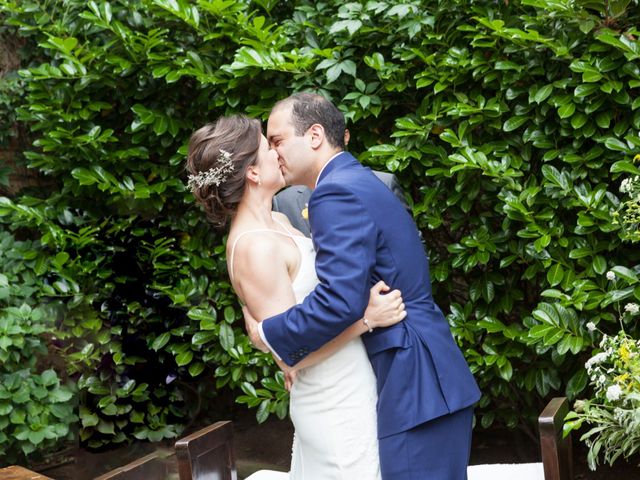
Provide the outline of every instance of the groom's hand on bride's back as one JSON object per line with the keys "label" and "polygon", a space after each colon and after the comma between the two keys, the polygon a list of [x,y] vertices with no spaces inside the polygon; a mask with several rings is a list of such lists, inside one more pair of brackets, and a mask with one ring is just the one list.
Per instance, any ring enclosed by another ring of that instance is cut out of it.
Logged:
{"label": "groom's hand on bride's back", "polygon": [[364,317],[367,321],[367,325],[371,328],[377,328],[388,327],[397,324],[406,317],[406,312],[400,290],[389,291],[390,287],[382,280],[374,285],[370,290],[370,294],[369,303],[364,313]]}

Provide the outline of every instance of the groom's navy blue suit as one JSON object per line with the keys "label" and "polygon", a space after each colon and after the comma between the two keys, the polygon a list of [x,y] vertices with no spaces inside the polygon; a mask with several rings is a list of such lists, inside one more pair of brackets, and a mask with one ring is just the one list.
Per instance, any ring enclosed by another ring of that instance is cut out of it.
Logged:
{"label": "groom's navy blue suit", "polygon": [[[343,152],[332,160],[324,169],[309,202],[309,217],[313,240],[317,251],[316,270],[320,283],[302,303],[262,323],[263,332],[269,344],[287,364],[293,365],[337,335],[361,317],[368,303],[370,287],[382,279],[390,286],[401,291],[407,313],[406,319],[393,327],[375,330],[362,336],[377,378],[378,398],[378,431],[382,471],[393,472],[392,466],[402,461],[394,447],[386,451],[386,438],[427,425],[452,413],[467,409],[480,399],[480,392],[463,356],[453,338],[446,319],[432,298],[428,260],[413,219],[394,195],[370,170],[364,167],[350,154]],[[413,438],[408,442],[426,442],[424,448],[437,452],[445,446],[427,427],[424,438]],[[466,436],[470,439],[470,415],[466,431],[449,434],[465,437],[460,443],[468,450]],[[428,477],[449,480],[462,477],[441,472]],[[393,480],[414,477],[387,473]],[[446,426],[439,429],[447,431],[456,427]],[[468,457],[468,451],[459,458]],[[457,471],[466,470],[466,464]]]}

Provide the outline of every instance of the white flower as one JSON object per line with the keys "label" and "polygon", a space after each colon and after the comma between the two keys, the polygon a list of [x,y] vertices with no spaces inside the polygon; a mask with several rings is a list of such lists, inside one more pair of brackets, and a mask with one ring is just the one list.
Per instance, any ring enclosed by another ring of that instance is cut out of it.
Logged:
{"label": "white flower", "polygon": [[622,388],[618,385],[612,385],[607,388],[606,392],[606,396],[607,400],[611,401],[615,401],[619,399],[622,393]]}
{"label": "white flower", "polygon": [[630,313],[632,314],[636,314],[640,311],[640,307],[635,303],[629,303],[625,305],[625,311]]}
{"label": "white flower", "polygon": [[622,182],[619,189],[621,193],[626,193],[630,191],[631,189],[631,181],[629,178],[625,178]]}
{"label": "white flower", "polygon": [[593,332],[595,329],[596,331],[596,326],[594,322],[589,322],[586,325],[586,329],[587,327],[588,331]]}
{"label": "white flower", "polygon": [[600,384],[604,384],[606,381],[606,377],[604,375],[600,375],[599,379],[598,377],[598,381]]}
{"label": "white flower", "polygon": [[585,363],[585,367],[588,369],[592,368],[592,366],[598,364],[607,359],[608,355],[604,352],[602,352],[597,354],[592,357]]}
{"label": "white flower", "polygon": [[612,281],[614,281],[616,278],[616,276],[614,272],[612,271],[608,271],[606,274],[606,276],[607,280]]}

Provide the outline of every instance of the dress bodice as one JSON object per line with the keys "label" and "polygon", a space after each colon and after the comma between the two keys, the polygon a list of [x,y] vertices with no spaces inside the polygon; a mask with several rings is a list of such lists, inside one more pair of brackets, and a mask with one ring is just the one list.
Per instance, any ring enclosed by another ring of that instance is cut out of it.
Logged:
{"label": "dress bodice", "polygon": [[291,237],[296,244],[300,253],[301,257],[299,269],[292,282],[292,288],[294,292],[296,303],[301,303],[308,294],[311,293],[319,281],[316,274],[315,265],[315,252],[312,240],[304,236],[298,235],[291,235]]}

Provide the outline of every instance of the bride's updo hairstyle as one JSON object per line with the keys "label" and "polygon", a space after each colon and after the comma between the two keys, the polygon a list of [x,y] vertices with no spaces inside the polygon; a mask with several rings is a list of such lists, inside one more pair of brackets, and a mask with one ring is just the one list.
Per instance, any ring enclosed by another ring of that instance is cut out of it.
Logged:
{"label": "bride's updo hairstyle", "polygon": [[221,117],[214,123],[208,124],[193,133],[189,141],[186,168],[189,173],[189,186],[198,202],[202,205],[209,220],[217,226],[224,226],[229,218],[234,215],[244,192],[246,181],[245,175],[248,168],[256,163],[261,137],[261,126],[259,121],[242,115],[235,115],[230,117]]}

